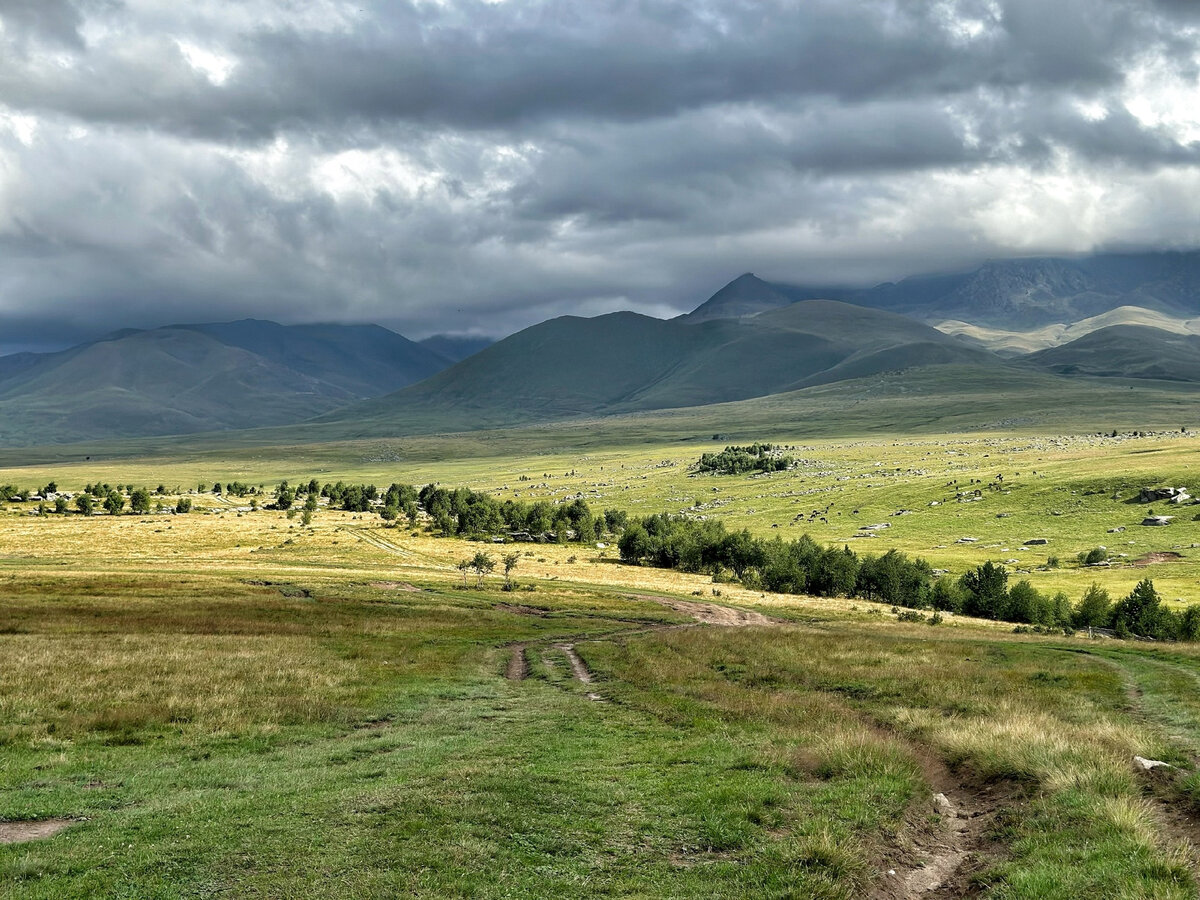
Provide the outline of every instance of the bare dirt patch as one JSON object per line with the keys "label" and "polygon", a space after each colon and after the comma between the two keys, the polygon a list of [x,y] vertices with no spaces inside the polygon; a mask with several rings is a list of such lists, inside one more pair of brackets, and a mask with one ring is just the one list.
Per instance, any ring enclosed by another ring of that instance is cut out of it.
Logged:
{"label": "bare dirt patch", "polygon": [[1136,767],[1144,794],[1153,805],[1159,825],[1170,841],[1179,845],[1184,849],[1194,875],[1200,875],[1200,819],[1193,808],[1179,797],[1178,782],[1187,774],[1175,766],[1163,765],[1146,770]]}
{"label": "bare dirt patch", "polygon": [[520,681],[525,679],[529,673],[529,668],[526,656],[526,648],[524,644],[520,644],[512,646],[512,652],[506,670],[506,679],[514,681]]}
{"label": "bare dirt patch", "polygon": [[654,602],[690,616],[699,623],[731,627],[777,625],[782,623],[757,611],[733,608],[711,603],[685,600],[651,595],[636,594],[631,596],[632,599]]}
{"label": "bare dirt patch", "polygon": [[57,818],[39,820],[10,822],[0,822],[0,844],[17,844],[47,838],[64,830],[75,824],[73,820]]}
{"label": "bare dirt patch", "polygon": [[1133,561],[1132,565],[1136,567],[1144,567],[1159,563],[1179,561],[1185,558],[1182,554],[1172,551],[1160,551],[1146,554]]}

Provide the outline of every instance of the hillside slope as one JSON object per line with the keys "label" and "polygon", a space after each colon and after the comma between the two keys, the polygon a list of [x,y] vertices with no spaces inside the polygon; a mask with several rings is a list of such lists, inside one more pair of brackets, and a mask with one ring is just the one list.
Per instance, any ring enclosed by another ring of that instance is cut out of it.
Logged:
{"label": "hillside slope", "polygon": [[1177,334],[1150,327],[1119,325],[1100,329],[1067,344],[1034,353],[1024,358],[1028,363],[1059,374],[1152,379],[1168,381],[1200,382],[1200,336]]}

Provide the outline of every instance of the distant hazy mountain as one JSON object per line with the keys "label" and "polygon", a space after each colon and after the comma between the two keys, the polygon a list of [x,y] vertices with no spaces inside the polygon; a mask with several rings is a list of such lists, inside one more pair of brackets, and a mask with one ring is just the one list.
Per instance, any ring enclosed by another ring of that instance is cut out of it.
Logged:
{"label": "distant hazy mountain", "polygon": [[418,342],[422,346],[436,353],[451,363],[458,362],[479,352],[495,342],[490,338],[447,335],[439,334],[424,339]]}
{"label": "distant hazy mountain", "polygon": [[1200,314],[1200,252],[1130,254],[1102,254],[1078,258],[1044,258],[992,261],[967,272],[916,276],[866,289],[833,288],[772,284],[768,287],[797,300],[818,296],[894,311],[930,322],[957,320],[978,326],[1023,331],[1057,323],[1068,324],[1124,306],[1135,306],[1177,317],[1190,318]]}
{"label": "distant hazy mountain", "polygon": [[180,326],[209,335],[227,345],[243,348],[263,358],[347,391],[358,397],[378,396],[419,380],[445,367],[446,362],[439,354],[390,330],[374,324],[351,325],[323,324],[283,326],[273,322],[248,319],[237,322]]}
{"label": "distant hazy mountain", "polygon": [[248,320],[230,323],[174,326],[147,331],[125,331],[61,352],[0,358],[0,442],[11,445],[60,442],[119,436],[140,436],[250,427],[300,421],[360,399],[389,392],[442,369],[447,361],[431,351],[379,326],[283,326],[269,322]]}
{"label": "distant hazy mountain", "polygon": [[664,321],[624,311],[594,318],[563,317],[541,323],[511,336],[419,384],[323,417],[324,421],[395,423],[395,428],[448,429],[595,414],[701,405],[767,395],[822,383],[912,367],[950,363],[999,366],[998,359],[923,324],[895,314],[829,301],[799,302],[749,318],[692,322],[686,318]]}
{"label": "distant hazy mountain", "polygon": [[1138,307],[1122,306],[1110,311],[1069,324],[1057,323],[1026,331],[1014,331],[981,326],[955,320],[948,320],[935,324],[939,330],[962,338],[973,344],[1005,356],[1023,355],[1067,343],[1099,329],[1117,325],[1140,325],[1178,334],[1200,334],[1200,318],[1181,318]]}
{"label": "distant hazy mountain", "polygon": [[1059,374],[1155,379],[1170,381],[1200,382],[1200,335],[1183,335],[1144,326],[1118,325],[1097,330],[1067,344],[1034,353],[1024,358],[1029,363]]}

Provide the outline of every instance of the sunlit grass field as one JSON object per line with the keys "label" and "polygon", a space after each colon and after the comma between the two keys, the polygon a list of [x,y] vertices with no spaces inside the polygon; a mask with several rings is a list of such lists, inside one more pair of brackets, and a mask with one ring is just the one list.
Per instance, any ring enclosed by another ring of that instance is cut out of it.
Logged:
{"label": "sunlit grass field", "polygon": [[[1118,596],[1148,575],[1166,598],[1200,603],[1200,525],[1187,505],[1165,529],[1138,526],[1151,505],[1131,503],[1142,486],[1196,486],[1196,437],[1177,433],[1144,437],[969,435],[803,442],[790,435],[759,435],[793,445],[801,467],[766,477],[692,476],[689,464],[721,439],[526,454],[480,444],[454,459],[442,443],[374,442],[214,456],[83,461],[0,471],[0,482],[78,490],[93,481],[177,488],[196,502],[190,515],[30,515],[33,504],[10,504],[0,519],[0,827],[57,818],[70,826],[49,838],[0,845],[0,897],[596,897],[883,897],[983,895],[997,897],[1194,897],[1200,746],[1200,650],[1190,646],[1012,635],[1011,627],[950,616],[942,625],[905,624],[877,604],[764,594],[702,576],[620,565],[614,546],[520,545],[513,592],[498,575],[465,585],[454,563],[482,548],[496,555],[509,549],[385,526],[378,516],[319,509],[312,524],[194,490],[200,482],[354,481],[462,484],[518,499],[585,497],[593,507],[714,516],[763,536],[811,536],[874,553],[896,546],[956,575],[988,558],[1074,600],[1094,580]],[[726,604],[767,614],[773,624],[736,628],[697,624],[682,603]],[[1119,555],[1112,567],[1080,567],[1074,556],[1100,544]],[[1133,755],[1166,761],[1179,768],[1138,773]],[[878,538],[856,538],[861,526],[882,523]],[[577,679],[570,654],[587,666],[592,682]],[[960,504],[954,495],[979,488],[984,499]],[[1148,553],[1179,556],[1135,567]],[[515,653],[527,678],[509,678]]]}

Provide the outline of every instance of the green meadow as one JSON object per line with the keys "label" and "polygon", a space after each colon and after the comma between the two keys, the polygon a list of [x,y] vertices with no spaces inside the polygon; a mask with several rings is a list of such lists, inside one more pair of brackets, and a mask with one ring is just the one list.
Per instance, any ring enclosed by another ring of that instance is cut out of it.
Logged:
{"label": "green meadow", "polygon": [[[212,481],[275,485],[279,479],[465,485],[517,500],[585,498],[592,507],[709,516],[762,536],[811,537],[871,554],[897,547],[955,575],[991,559],[1043,590],[1078,596],[1095,581],[1117,598],[1148,576],[1168,601],[1200,602],[1200,507],[1137,503],[1141,487],[1200,486],[1196,436],[1163,426],[1152,434],[983,432],[818,438],[797,427],[764,428],[750,437],[787,444],[800,465],[771,475],[696,476],[695,459],[748,436],[647,434],[573,442],[576,425],[465,437],[381,438],[310,444],[172,447],[37,461],[0,470],[0,483],[78,491],[91,482],[158,487],[194,500],[189,515],[34,515],[36,503],[8,503],[0,516],[0,897],[127,897],[1195,897],[1200,807],[1200,647],[1012,632],[1011,626],[950,615],[941,625],[900,622],[891,609],[863,601],[766,594],[696,575],[619,564],[613,546],[478,544],[384,523],[378,515],[319,508],[312,522],[210,493]],[[521,553],[510,592],[501,575],[465,580],[454,564],[479,550]],[[1077,555],[1101,545],[1111,554],[1105,566],[1082,566]],[[1175,516],[1166,528],[1140,526],[1150,509]],[[1143,773],[1133,756],[1170,763]]]}

